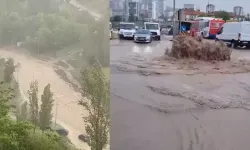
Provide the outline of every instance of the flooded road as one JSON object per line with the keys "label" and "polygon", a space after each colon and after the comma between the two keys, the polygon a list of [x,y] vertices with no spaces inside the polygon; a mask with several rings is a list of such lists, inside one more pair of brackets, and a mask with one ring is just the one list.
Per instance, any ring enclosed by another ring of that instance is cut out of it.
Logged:
{"label": "flooded road", "polygon": [[[152,58],[162,56],[166,47],[171,47],[171,42],[166,38],[159,42],[157,40],[150,44],[134,44],[133,41],[127,41],[111,40],[110,48],[111,62],[111,143],[111,150],[167,150],[165,149],[175,150],[248,150],[250,146],[249,140],[250,136],[250,84],[248,63],[238,67],[235,63],[230,64],[236,68],[242,68],[241,72],[231,71],[227,67],[223,70],[211,72],[212,73],[204,72],[207,68],[203,69],[202,72],[196,72],[187,75],[186,72],[192,71],[177,71],[173,75],[176,65],[171,64],[165,64],[164,69],[169,72],[163,73],[155,70],[163,68],[163,65],[155,66],[150,68],[150,62],[152,62]],[[245,51],[233,50],[233,59],[250,59],[250,51]]]}

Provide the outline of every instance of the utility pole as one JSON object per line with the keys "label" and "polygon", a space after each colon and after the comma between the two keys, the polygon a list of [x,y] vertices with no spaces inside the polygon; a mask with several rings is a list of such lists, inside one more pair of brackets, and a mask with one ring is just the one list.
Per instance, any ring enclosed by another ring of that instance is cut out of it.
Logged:
{"label": "utility pole", "polygon": [[175,38],[175,0],[173,0],[173,20],[172,18],[173,22],[173,38]]}

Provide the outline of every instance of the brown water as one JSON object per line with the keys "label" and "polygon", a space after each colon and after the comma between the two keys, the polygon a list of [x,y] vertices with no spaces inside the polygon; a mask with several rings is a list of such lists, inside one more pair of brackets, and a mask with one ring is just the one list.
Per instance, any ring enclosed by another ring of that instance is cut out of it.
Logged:
{"label": "brown water", "polygon": [[111,41],[111,48],[111,126],[111,150],[126,150],[130,149],[143,150],[204,150],[248,150],[250,147],[248,140],[250,137],[250,120],[249,103],[250,96],[249,92],[250,88],[248,61],[239,62],[237,59],[242,58],[249,59],[250,52],[244,51],[233,51],[233,58],[232,62],[221,64],[211,64],[191,61],[191,68],[189,63],[184,63],[179,61],[165,60],[163,61],[159,59],[152,61],[152,58],[161,56],[164,52],[165,47],[172,44],[167,41],[155,42],[150,45],[143,44],[137,45],[130,41]]}

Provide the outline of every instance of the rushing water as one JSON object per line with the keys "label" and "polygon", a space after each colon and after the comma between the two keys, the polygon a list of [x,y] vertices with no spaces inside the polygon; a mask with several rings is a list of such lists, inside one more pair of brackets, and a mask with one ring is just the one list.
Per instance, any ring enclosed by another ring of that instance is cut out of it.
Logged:
{"label": "rushing water", "polygon": [[[164,53],[164,48],[170,44],[168,41],[155,42],[150,45],[143,44],[139,45],[135,45],[132,41],[115,41],[111,43],[111,104],[111,150],[210,150],[248,150],[250,146],[249,140],[250,136],[250,111],[249,113],[250,96],[249,92],[250,88],[250,81],[248,73],[236,74],[219,73],[213,74],[194,74],[190,76],[183,74],[145,74],[140,72],[147,69],[147,64],[142,62],[153,57],[159,56]],[[239,57],[249,55],[248,52],[237,52],[233,53],[234,57]],[[136,66],[140,62],[140,71],[136,71]]]}

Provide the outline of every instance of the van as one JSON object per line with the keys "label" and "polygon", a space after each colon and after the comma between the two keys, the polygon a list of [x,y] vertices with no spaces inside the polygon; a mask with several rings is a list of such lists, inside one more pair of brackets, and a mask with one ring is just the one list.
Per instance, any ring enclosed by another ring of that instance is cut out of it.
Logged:
{"label": "van", "polygon": [[136,31],[135,27],[135,23],[125,22],[120,22],[120,25],[118,30],[119,32],[119,37],[120,39],[127,38],[134,38],[134,34]]}
{"label": "van", "polygon": [[149,30],[151,32],[152,36],[152,38],[154,38],[158,40],[161,40],[161,31],[160,24],[159,23],[149,22],[145,22],[144,25],[144,29]]}
{"label": "van", "polygon": [[239,46],[242,47],[249,47],[250,45],[250,22],[227,22],[225,23],[224,23],[222,27],[221,27],[217,33],[217,36],[218,40],[224,41],[228,46],[235,48]]}

